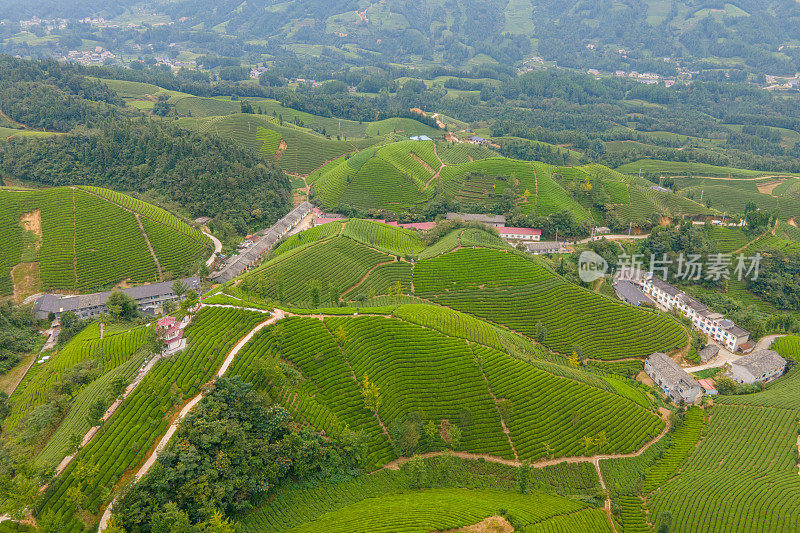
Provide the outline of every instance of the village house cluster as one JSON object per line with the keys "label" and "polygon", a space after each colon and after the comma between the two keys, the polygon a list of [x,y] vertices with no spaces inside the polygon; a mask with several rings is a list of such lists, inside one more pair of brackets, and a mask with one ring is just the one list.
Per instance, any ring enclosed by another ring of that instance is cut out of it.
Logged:
{"label": "village house cluster", "polygon": [[712,339],[724,346],[731,352],[752,350],[753,346],[749,341],[749,332],[740,327],[720,313],[715,312],[697,300],[653,274],[648,273],[639,283],[644,293],[648,295],[657,303],[668,310],[677,310],[692,321],[693,325]]}
{"label": "village house cluster", "polygon": [[[657,352],[652,354],[645,360],[644,369],[647,374],[664,393],[667,397],[676,403],[683,402],[689,404],[697,402],[704,393],[716,394],[713,384],[707,379],[697,380],[665,353]],[[775,350],[759,350],[730,362],[724,376],[742,384],[766,383],[780,377],[786,369],[787,363]]]}

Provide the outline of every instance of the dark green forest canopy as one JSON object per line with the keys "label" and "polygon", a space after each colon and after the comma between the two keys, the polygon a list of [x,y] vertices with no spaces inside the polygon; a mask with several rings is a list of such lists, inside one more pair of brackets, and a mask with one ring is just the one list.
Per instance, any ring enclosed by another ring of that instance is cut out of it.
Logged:
{"label": "dark green forest canopy", "polygon": [[75,67],[51,60],[37,61],[27,61],[7,56],[0,56],[0,101],[2,105],[2,112],[15,121],[28,127],[45,130],[66,131],[80,124],[92,124],[106,117],[120,114],[119,106],[124,104],[117,94],[102,83],[87,78],[79,73]]}
{"label": "dark green forest canopy", "polygon": [[261,158],[222,139],[187,131],[168,124],[145,119],[136,120],[118,119],[104,122],[96,129],[45,138],[11,138],[0,145],[0,171],[15,178],[45,185],[93,185],[134,192],[156,191],[181,205],[195,216],[226,217],[241,232],[268,225],[284,214],[288,207],[291,187],[284,173]]}
{"label": "dark green forest canopy", "polygon": [[159,457],[151,472],[119,502],[119,518],[126,531],[146,532],[165,531],[157,526],[174,519],[176,506],[181,519],[196,524],[211,519],[216,510],[227,516],[235,516],[263,500],[276,485],[290,478],[302,480],[325,479],[334,474],[359,471],[363,450],[359,445],[345,449],[336,441],[325,438],[311,429],[298,429],[287,410],[276,404],[272,404],[237,377],[214,381],[203,399],[181,424],[168,448]]}

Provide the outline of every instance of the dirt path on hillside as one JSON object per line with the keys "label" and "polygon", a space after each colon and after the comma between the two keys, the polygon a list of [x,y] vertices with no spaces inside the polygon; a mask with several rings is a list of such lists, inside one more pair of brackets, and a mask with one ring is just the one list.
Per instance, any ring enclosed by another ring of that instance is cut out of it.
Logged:
{"label": "dirt path on hillside", "polygon": [[397,262],[393,260],[385,261],[377,264],[371,268],[354,284],[348,288],[341,292],[341,296],[343,297],[350,292],[354,290],[364,283],[369,276],[371,274],[378,268],[385,265],[391,264]]}
{"label": "dirt path on hillside", "polygon": [[[618,459],[638,457],[654,444],[662,439],[670,429],[669,415],[671,411],[661,407],[661,419],[665,422],[665,426],[657,436],[637,451],[624,454],[602,454],[591,456],[572,456],[533,462],[530,467],[541,468],[566,463],[577,463],[592,462],[599,468],[598,464],[601,459]],[[523,462],[518,460],[512,460],[488,454],[479,454],[457,451],[453,452],[447,451],[436,451],[417,455],[423,458],[436,457],[448,453],[452,453],[457,457],[470,460],[481,460],[516,467],[522,466]],[[404,464],[410,461],[413,457],[401,457],[386,464],[380,469],[398,470]],[[601,476],[601,486],[605,487]]]}
{"label": "dirt path on hillside", "polygon": [[133,213],[149,251],[151,255],[154,260],[157,270],[159,280],[163,279],[163,272],[158,258],[142,223],[140,217],[138,213]]}
{"label": "dirt path on hillside", "polygon": [[[201,392],[186,403],[183,407],[149,456],[135,474],[135,482],[141,480],[155,463],[159,454],[165,448],[176,431],[180,423],[191,410],[195,406],[203,399],[205,393]],[[262,329],[284,318],[283,310],[276,309],[275,313],[268,319],[259,323],[237,342],[228,354],[215,375],[214,380],[224,375],[240,350]],[[105,531],[112,513],[114,501],[112,501],[105,510],[98,526],[98,532]]]}

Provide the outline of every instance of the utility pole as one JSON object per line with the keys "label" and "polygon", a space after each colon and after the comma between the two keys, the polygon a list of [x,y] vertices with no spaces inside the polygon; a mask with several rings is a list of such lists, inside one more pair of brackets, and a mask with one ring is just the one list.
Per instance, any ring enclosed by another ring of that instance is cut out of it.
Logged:
{"label": "utility pole", "polygon": [[629,224],[629,231],[628,235],[631,236],[632,232],[632,220]]}

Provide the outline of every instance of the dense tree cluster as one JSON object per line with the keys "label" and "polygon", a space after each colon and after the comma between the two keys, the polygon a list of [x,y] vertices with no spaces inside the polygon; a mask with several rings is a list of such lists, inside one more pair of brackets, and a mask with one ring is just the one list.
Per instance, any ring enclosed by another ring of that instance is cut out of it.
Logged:
{"label": "dense tree cluster", "polygon": [[106,117],[121,113],[116,106],[122,104],[121,99],[105,85],[100,82],[91,80],[79,74],[73,67],[50,60],[38,61],[27,61],[0,55],[0,100],[3,112],[13,120],[29,127],[47,130],[66,131],[79,124],[92,124]]}
{"label": "dense tree cluster", "polygon": [[219,379],[207,389],[206,395],[181,424],[169,446],[159,457],[151,472],[127,493],[114,508],[118,510],[117,518],[127,532],[146,532],[175,531],[161,527],[177,520],[181,523],[202,524],[218,513],[227,518],[237,516],[265,498],[275,486],[289,479],[308,480],[325,479],[337,474],[360,471],[364,450],[363,441],[356,436],[345,442],[324,438],[310,429],[298,429],[285,409],[269,403],[249,386],[235,377]]}
{"label": "dense tree cluster", "polygon": [[242,233],[269,225],[286,212],[290,188],[286,175],[260,157],[221,139],[181,129],[169,124],[146,119],[134,120],[118,119],[103,122],[94,129],[47,138],[11,138],[0,146],[0,170],[16,178],[46,185],[93,185],[134,192],[155,191],[184,207],[193,214],[225,218]]}
{"label": "dense tree cluster", "polygon": [[12,305],[10,301],[0,304],[0,375],[11,369],[19,360],[20,355],[33,350],[36,343],[37,333],[37,322],[29,309]]}

